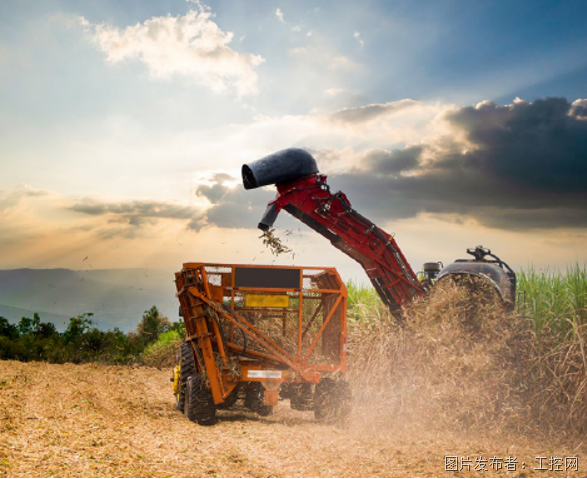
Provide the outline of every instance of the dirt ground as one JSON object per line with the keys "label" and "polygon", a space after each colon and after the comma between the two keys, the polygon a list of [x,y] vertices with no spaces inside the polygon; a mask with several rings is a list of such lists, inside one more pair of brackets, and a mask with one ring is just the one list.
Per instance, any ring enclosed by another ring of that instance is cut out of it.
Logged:
{"label": "dirt ground", "polygon": [[[374,418],[353,417],[347,428],[339,428],[315,422],[312,412],[291,411],[287,401],[281,402],[273,416],[262,418],[245,410],[221,411],[219,423],[212,427],[202,427],[190,422],[175,409],[168,372],[155,369],[94,365],[58,365],[0,361],[0,477],[34,476],[95,477],[105,476],[260,477],[390,477],[398,476],[517,477],[585,477],[587,473],[586,444],[554,444],[535,438],[503,436],[496,437],[481,430],[465,433],[437,430],[434,425],[410,424],[381,424]],[[445,471],[445,456],[456,456],[462,471]],[[565,457],[572,467],[572,457],[578,457],[578,470],[565,470]],[[476,471],[476,466],[486,468],[488,472]],[[471,463],[467,471],[467,456]]]}

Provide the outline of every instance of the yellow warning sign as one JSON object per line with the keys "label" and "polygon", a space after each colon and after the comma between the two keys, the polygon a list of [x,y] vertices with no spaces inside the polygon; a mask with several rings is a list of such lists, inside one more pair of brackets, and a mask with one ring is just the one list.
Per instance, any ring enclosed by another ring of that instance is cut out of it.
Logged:
{"label": "yellow warning sign", "polygon": [[271,295],[251,294],[247,294],[245,300],[245,306],[248,307],[280,308],[285,308],[289,307],[289,296],[285,295]]}

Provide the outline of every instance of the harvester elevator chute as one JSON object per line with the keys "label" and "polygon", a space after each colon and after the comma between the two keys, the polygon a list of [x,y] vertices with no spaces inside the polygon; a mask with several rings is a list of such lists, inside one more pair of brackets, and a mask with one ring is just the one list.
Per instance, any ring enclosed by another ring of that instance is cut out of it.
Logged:
{"label": "harvester elevator chute", "polygon": [[416,297],[424,293],[438,280],[466,278],[469,282],[484,280],[494,288],[505,305],[510,308],[514,307],[516,291],[516,275],[508,265],[488,250],[480,246],[466,251],[475,258],[471,260],[460,260],[441,269],[441,263],[425,263],[422,283],[416,276],[393,237],[353,209],[350,202],[343,192],[331,193],[326,175],[320,174],[315,160],[307,151],[291,147],[242,166],[243,186],[248,189],[275,184],[277,191],[276,197],[268,203],[267,208],[258,226],[261,230],[270,230],[283,209],[326,238],[337,248],[361,264],[383,302],[395,314]]}
{"label": "harvester elevator chute", "polygon": [[275,184],[277,188],[277,196],[268,205],[265,213],[259,224],[259,229],[266,230],[272,227],[279,213],[283,209],[325,237],[337,248],[361,264],[384,303],[394,312],[418,295],[424,292],[424,290],[393,237],[353,209],[346,195],[342,192],[332,193],[326,181],[328,177],[320,174],[315,160],[308,152],[300,149],[286,149],[251,163],[242,166],[243,183],[246,189]]}

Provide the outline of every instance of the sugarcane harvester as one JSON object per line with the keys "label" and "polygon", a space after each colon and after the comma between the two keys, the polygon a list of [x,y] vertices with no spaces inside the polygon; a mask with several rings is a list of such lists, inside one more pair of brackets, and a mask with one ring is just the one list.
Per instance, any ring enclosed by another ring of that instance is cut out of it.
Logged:
{"label": "sugarcane harvester", "polygon": [[266,231],[271,229],[281,209],[286,211],[329,240],[332,245],[354,259],[362,266],[380,297],[394,315],[399,315],[402,308],[416,297],[425,293],[436,281],[450,279],[457,280],[480,281],[489,285],[506,307],[513,308],[516,294],[516,276],[512,269],[489,250],[480,246],[466,250],[474,259],[458,260],[444,268],[441,262],[424,263],[421,282],[410,266],[392,235],[383,230],[352,208],[347,196],[341,192],[332,193],[327,182],[327,176],[320,173],[315,159],[305,149],[289,148],[242,166],[242,177],[245,190],[276,184],[277,196],[269,204],[258,226],[262,230]]}
{"label": "sugarcane harvester", "polygon": [[[343,376],[346,370],[347,290],[336,269],[329,267],[310,267],[219,264],[195,262],[186,264],[175,276],[181,315],[186,327],[186,342],[181,345],[172,378],[177,407],[191,420],[203,425],[215,424],[217,410],[231,408],[242,399],[246,408],[261,415],[269,415],[280,399],[289,399],[291,407],[298,410],[313,410],[316,418],[332,421],[343,420],[350,412],[351,391]],[[276,184],[278,194],[270,203],[258,227],[265,231],[271,229],[280,211],[285,210],[328,239],[334,246],[360,263],[381,298],[393,314],[398,314],[405,305],[428,290],[435,282],[450,278],[476,278],[490,283],[505,305],[513,306],[515,294],[515,275],[509,266],[482,246],[467,250],[473,256],[473,260],[459,260],[445,267],[438,262],[425,263],[421,282],[410,266],[393,237],[354,210],[343,192],[330,193],[326,175],[320,174],[315,160],[306,150],[288,149],[242,166],[243,187],[250,189]]]}

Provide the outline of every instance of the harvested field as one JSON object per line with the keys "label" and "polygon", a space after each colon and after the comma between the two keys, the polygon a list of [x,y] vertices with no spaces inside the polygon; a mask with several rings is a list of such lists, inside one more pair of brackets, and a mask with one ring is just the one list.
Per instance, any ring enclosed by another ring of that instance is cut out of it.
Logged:
{"label": "harvested field", "polygon": [[[205,428],[189,422],[175,409],[167,371],[144,367],[31,363],[0,361],[0,476],[121,476],[238,476],[314,476],[327,477],[438,476],[585,477],[587,472],[584,461],[585,445],[567,440],[567,444],[559,444],[536,437],[483,431],[483,427],[461,430],[449,428],[442,422],[411,420],[379,421],[355,415],[345,429],[316,423],[311,413],[290,410],[286,401],[280,403],[273,416],[265,418],[240,410],[219,412],[220,421],[216,426]],[[471,458],[473,470],[476,457],[516,458],[518,463],[516,472],[488,468],[488,472],[446,472],[444,466],[445,455]],[[579,471],[535,471],[539,464],[536,456],[546,457],[545,468],[551,457],[579,456]]]}

